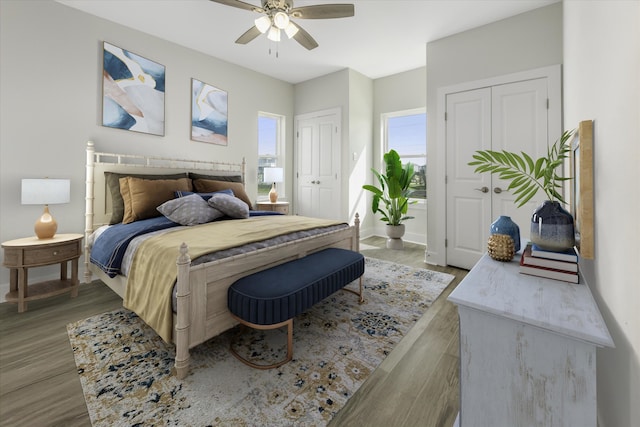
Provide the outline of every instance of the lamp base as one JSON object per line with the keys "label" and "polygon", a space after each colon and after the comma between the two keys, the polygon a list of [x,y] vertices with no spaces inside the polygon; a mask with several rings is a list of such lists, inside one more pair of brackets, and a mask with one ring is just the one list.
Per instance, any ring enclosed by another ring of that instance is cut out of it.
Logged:
{"label": "lamp base", "polygon": [[48,239],[53,238],[57,230],[57,223],[49,212],[48,205],[45,205],[44,211],[42,215],[36,222],[34,228],[35,233],[38,239]]}
{"label": "lamp base", "polygon": [[269,193],[269,198],[271,203],[276,203],[277,201],[278,195],[275,188],[275,183],[273,183],[272,187]]}

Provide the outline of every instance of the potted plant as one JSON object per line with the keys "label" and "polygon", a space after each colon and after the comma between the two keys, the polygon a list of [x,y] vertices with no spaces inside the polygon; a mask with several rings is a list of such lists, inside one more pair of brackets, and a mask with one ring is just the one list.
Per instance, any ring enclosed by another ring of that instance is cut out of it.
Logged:
{"label": "potted plant", "polygon": [[401,249],[403,246],[401,238],[404,234],[404,226],[403,221],[414,218],[407,215],[408,205],[416,202],[409,199],[409,189],[414,173],[414,167],[412,163],[408,163],[403,166],[398,154],[394,149],[384,154],[385,174],[381,173],[374,169],[371,169],[378,181],[379,187],[372,185],[363,185],[363,189],[373,192],[372,207],[372,212],[381,214],[380,220],[386,223],[388,239],[387,248]]}
{"label": "potted plant", "polygon": [[557,168],[563,164],[571,149],[569,141],[575,130],[564,132],[560,139],[547,149],[547,155],[534,160],[524,152],[520,154],[506,151],[478,150],[473,156],[474,160],[467,164],[477,167],[474,172],[496,174],[502,179],[511,181],[508,189],[517,197],[514,202],[520,207],[527,203],[540,190],[544,191],[548,199],[534,211],[531,224],[531,241],[543,249],[555,251],[562,251],[573,247],[575,243],[573,216],[560,205],[566,203],[561,193],[562,182],[572,178],[558,175]]}

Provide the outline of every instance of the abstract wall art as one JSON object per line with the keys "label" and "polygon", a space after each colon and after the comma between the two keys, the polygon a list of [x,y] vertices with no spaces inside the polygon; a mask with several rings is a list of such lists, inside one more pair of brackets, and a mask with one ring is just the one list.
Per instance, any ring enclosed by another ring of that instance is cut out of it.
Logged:
{"label": "abstract wall art", "polygon": [[164,135],[165,111],[165,66],[152,61],[108,43],[103,42],[103,126],[162,136]]}
{"label": "abstract wall art", "polygon": [[192,79],[192,93],[191,124],[191,140],[227,146],[228,106],[228,99],[227,92],[210,85],[202,82],[196,79]]}

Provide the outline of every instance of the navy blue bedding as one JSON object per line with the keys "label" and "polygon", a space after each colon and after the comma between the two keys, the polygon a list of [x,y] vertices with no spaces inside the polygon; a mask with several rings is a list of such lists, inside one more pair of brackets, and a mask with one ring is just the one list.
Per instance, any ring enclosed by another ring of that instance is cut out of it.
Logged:
{"label": "navy blue bedding", "polygon": [[[122,262],[129,243],[136,237],[147,233],[179,226],[180,225],[162,216],[125,224],[116,224],[109,227],[97,238],[92,247],[90,259],[90,262],[96,265],[110,277],[114,277],[121,273]],[[282,213],[269,211],[250,211],[250,216],[279,215]],[[219,220],[228,220],[228,217]]]}

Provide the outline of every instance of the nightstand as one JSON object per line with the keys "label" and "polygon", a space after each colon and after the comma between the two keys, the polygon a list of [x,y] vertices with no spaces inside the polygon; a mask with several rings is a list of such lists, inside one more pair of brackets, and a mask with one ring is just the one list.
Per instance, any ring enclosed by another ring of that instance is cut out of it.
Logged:
{"label": "nightstand", "polygon": [[[18,304],[18,312],[23,312],[27,310],[27,302],[33,300],[52,296],[71,291],[71,297],[76,297],[78,293],[78,261],[82,253],[81,242],[84,236],[80,234],[58,234],[50,239],[39,239],[35,236],[3,242],[2,247],[4,251],[4,266],[10,269],[10,292],[6,294],[6,301]],[[60,279],[31,284],[28,284],[28,268],[46,266],[60,263]],[[71,279],[67,277],[67,262],[71,260]]]}
{"label": "nightstand", "polygon": [[289,212],[289,202],[277,202],[273,203],[269,202],[257,202],[257,209],[259,210],[279,212],[288,216]]}

